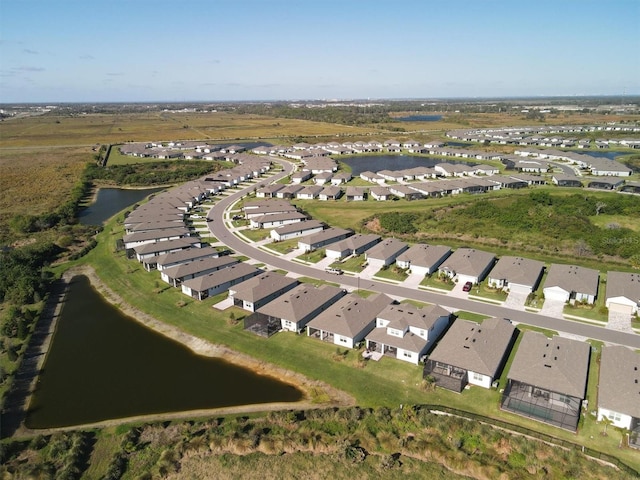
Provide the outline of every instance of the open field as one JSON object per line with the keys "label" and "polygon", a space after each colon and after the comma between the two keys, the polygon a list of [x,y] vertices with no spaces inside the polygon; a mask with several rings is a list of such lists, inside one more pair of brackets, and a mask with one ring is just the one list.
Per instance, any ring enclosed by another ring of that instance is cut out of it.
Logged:
{"label": "open field", "polygon": [[269,117],[254,115],[240,115],[228,113],[177,113],[155,112],[146,114],[93,114],[74,116],[47,115],[9,120],[0,123],[0,148],[10,147],[70,145],[88,145],[137,141],[199,140],[226,141],[265,139],[291,139],[303,136],[336,136],[367,135],[371,129],[300,120]]}

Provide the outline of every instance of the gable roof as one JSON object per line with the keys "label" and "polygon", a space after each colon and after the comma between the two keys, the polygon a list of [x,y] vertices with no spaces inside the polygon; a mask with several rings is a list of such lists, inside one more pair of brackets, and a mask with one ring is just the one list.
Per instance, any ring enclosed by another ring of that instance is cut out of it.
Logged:
{"label": "gable roof", "polygon": [[342,298],[336,303],[309,322],[308,326],[314,328],[329,332],[349,338],[353,338],[360,333],[368,326],[385,307],[394,301],[384,294],[379,293],[365,299],[355,294],[350,294]]}
{"label": "gable roof", "polygon": [[598,395],[598,406],[606,409],[640,418],[640,354],[626,347],[620,346],[605,346],[602,350],[600,365],[600,373]]}
{"label": "gable roof", "polygon": [[449,317],[450,313],[443,308],[437,305],[430,305],[419,308],[411,304],[400,304],[398,305],[392,304],[385,307],[377,316],[378,319],[388,320],[389,324],[385,327],[400,330],[404,330],[408,327],[413,327],[426,330],[430,330],[439,318],[444,316]]}
{"label": "gable roof", "polygon": [[230,256],[223,256],[221,257],[206,257],[197,259],[168,268],[163,270],[162,273],[169,278],[176,279],[213,269],[220,269],[241,262],[238,259]]}
{"label": "gable roof", "polygon": [[231,288],[234,292],[233,297],[239,299],[245,300],[254,303],[282,290],[288,290],[299,283],[297,279],[290,278],[275,272],[265,272],[242,282]]}
{"label": "gable roof", "polygon": [[155,263],[160,266],[174,263],[191,261],[198,258],[211,257],[215,257],[219,255],[219,252],[213,247],[208,246],[200,248],[193,247],[178,251],[165,254],[158,256]]}
{"label": "gable roof", "polygon": [[489,276],[495,279],[506,280],[511,283],[529,286],[533,287],[539,278],[544,266],[544,262],[520,257],[509,256],[505,256],[500,258],[491,271]]}
{"label": "gable roof", "polygon": [[452,250],[449,247],[441,245],[418,244],[414,244],[407,250],[397,257],[397,261],[404,262],[409,262],[414,266],[423,266],[430,267],[444,256],[448,256]]}
{"label": "gable roof", "polygon": [[404,242],[393,238],[386,238],[368,250],[367,249],[366,255],[368,259],[380,259],[385,260],[408,249],[408,245]]}
{"label": "gable roof", "polygon": [[636,273],[632,273],[609,271],[607,277],[606,298],[622,297],[626,298],[640,305],[640,274]]}
{"label": "gable roof", "polygon": [[599,271],[574,265],[552,264],[548,271],[547,277],[544,284],[544,288],[558,287],[568,292],[574,292],[591,295],[597,295],[599,279]]}
{"label": "gable roof", "polygon": [[493,253],[467,248],[459,248],[450,256],[446,259],[440,267],[441,270],[446,270],[454,272],[458,274],[478,276],[483,273],[488,266],[493,263],[495,257]]}
{"label": "gable roof", "polygon": [[325,284],[318,287],[310,284],[301,284],[272,301],[258,310],[262,314],[295,322],[302,320],[318,308],[335,298],[339,298],[345,294],[344,290],[338,287]]}
{"label": "gable roof", "polygon": [[503,359],[509,348],[516,328],[506,319],[493,317],[484,320],[481,324],[466,320],[457,319],[434,349],[428,359],[448,364],[495,378]]}
{"label": "gable roof", "polygon": [[255,275],[259,274],[262,271],[246,263],[238,263],[206,275],[194,278],[183,282],[183,285],[191,289],[191,290],[201,292],[209,289],[246,276]]}
{"label": "gable roof", "polygon": [[523,335],[509,372],[508,378],[514,380],[555,392],[579,398],[585,397],[591,345],[587,343],[558,336],[550,338],[541,333],[532,331],[525,331]]}

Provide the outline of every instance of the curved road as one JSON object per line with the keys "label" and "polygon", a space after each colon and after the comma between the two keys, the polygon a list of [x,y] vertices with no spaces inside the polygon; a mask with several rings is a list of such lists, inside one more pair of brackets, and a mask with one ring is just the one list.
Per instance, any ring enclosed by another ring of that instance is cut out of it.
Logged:
{"label": "curved road", "polygon": [[[393,296],[412,299],[423,302],[445,305],[454,309],[468,311],[490,316],[508,318],[514,322],[557,331],[562,333],[640,349],[640,335],[607,329],[602,327],[567,320],[549,317],[536,313],[526,312],[466,299],[370,280],[358,279],[357,277],[341,276],[340,283],[347,286],[380,292]],[[291,162],[277,161],[284,167],[284,171],[254,184],[240,191],[223,198],[215,204],[208,214],[210,231],[220,241],[236,252],[276,268],[302,275],[336,283],[336,276],[315,268],[292,262],[266,252],[242,240],[229,231],[224,220],[224,213],[227,208],[249,191],[274,182],[290,174],[293,169]]]}

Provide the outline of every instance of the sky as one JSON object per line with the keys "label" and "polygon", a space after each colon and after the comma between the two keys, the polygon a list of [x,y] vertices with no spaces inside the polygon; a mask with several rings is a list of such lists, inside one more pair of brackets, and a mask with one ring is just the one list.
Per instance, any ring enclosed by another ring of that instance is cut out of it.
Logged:
{"label": "sky", "polygon": [[0,103],[27,102],[155,102],[279,100],[569,96],[640,94],[640,0],[206,0],[0,0]]}

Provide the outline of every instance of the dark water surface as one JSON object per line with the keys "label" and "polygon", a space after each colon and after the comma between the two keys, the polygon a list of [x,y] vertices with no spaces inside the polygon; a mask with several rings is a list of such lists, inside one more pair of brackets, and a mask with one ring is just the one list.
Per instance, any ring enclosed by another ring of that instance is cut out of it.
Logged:
{"label": "dark water surface", "polygon": [[80,223],[87,225],[101,225],[112,216],[124,209],[142,200],[151,194],[165,189],[166,188],[135,189],[101,188],[98,192],[95,202],[85,209],[81,211],[78,216]]}
{"label": "dark water surface", "polygon": [[442,115],[421,115],[415,114],[417,115],[413,115],[402,117],[396,118],[400,121],[411,122],[432,122],[439,121],[443,118]]}
{"label": "dark water surface", "polygon": [[459,159],[445,160],[441,158],[431,158],[422,156],[404,155],[368,155],[364,156],[355,156],[339,160],[351,167],[353,176],[359,176],[361,172],[368,171],[376,172],[385,169],[393,171],[412,168],[421,166],[430,167],[443,163],[462,163],[470,165],[477,165],[477,162],[460,162]]}
{"label": "dark water surface", "polygon": [[37,385],[26,420],[29,428],[44,428],[73,425],[146,414],[174,412],[272,402],[294,402],[302,399],[302,394],[297,388],[219,359],[199,356],[179,343],[158,334],[127,317],[103,299],[91,286],[86,276],[78,276],[73,279],[44,368]]}

